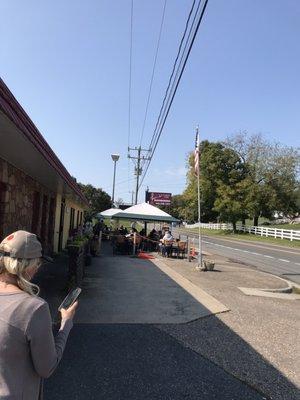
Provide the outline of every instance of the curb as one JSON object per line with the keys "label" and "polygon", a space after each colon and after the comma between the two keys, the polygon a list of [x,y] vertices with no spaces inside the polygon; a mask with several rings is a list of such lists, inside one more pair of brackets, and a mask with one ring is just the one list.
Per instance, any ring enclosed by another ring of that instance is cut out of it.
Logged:
{"label": "curb", "polygon": [[264,289],[265,288],[258,289],[265,292],[278,293],[292,293],[293,289],[293,287],[292,283],[284,279],[272,274],[272,276],[273,276],[287,283],[288,286],[284,288],[270,289],[268,288]]}

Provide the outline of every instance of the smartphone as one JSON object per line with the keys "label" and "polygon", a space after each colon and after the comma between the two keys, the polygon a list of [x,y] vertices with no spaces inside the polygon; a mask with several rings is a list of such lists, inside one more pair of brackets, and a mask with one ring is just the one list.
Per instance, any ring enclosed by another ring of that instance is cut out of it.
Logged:
{"label": "smartphone", "polygon": [[60,305],[58,309],[59,311],[62,309],[67,309],[72,305],[74,304],[81,292],[81,288],[76,288],[69,292],[69,293]]}

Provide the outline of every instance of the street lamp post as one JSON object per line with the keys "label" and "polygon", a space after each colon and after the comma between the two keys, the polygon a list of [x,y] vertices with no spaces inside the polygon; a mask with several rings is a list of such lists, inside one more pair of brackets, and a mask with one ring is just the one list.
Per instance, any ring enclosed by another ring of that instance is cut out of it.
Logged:
{"label": "street lamp post", "polygon": [[116,163],[119,159],[119,154],[111,154],[111,157],[114,162],[114,166],[113,183],[112,200],[112,207],[114,207],[114,201],[115,187],[115,183],[116,167]]}

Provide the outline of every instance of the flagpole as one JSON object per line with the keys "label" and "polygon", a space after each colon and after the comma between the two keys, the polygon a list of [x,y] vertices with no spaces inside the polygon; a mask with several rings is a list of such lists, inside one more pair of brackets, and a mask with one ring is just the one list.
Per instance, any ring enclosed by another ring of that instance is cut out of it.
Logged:
{"label": "flagpole", "polygon": [[200,147],[199,132],[199,128],[197,125],[196,131],[196,135],[198,139],[198,144],[197,142],[198,148],[198,155],[199,159],[198,161],[197,178],[198,198],[198,240],[199,244],[198,249],[199,247],[198,254],[198,264],[197,269],[201,269],[202,267],[202,249],[201,230],[201,212],[200,193]]}

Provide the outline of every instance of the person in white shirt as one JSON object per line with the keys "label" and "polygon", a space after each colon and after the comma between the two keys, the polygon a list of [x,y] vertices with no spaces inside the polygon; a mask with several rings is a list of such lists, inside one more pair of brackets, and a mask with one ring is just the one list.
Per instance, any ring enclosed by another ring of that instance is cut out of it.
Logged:
{"label": "person in white shirt", "polygon": [[162,241],[166,241],[164,240],[170,241],[174,241],[174,239],[170,231],[166,231],[164,237],[163,235]]}
{"label": "person in white shirt", "polygon": [[[174,237],[172,235],[170,231],[166,231],[165,234],[161,240],[160,250],[161,250],[163,256],[170,256],[172,248],[172,242],[174,241]],[[166,244],[166,241],[170,243]]]}

